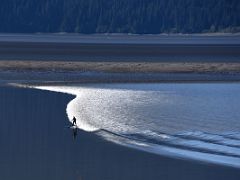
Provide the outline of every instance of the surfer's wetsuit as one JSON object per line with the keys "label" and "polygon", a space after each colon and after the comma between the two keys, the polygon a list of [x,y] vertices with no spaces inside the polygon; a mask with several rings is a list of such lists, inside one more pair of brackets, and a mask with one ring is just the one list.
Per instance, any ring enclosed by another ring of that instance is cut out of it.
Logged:
{"label": "surfer's wetsuit", "polygon": [[77,118],[73,117],[73,121],[72,124],[73,126],[76,125],[76,119]]}

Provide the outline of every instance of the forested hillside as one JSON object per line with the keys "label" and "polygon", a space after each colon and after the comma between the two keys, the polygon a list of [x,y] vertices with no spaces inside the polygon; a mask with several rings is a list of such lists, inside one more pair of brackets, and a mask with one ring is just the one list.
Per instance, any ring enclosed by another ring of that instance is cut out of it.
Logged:
{"label": "forested hillside", "polygon": [[90,33],[139,33],[137,34],[149,33],[153,34],[158,33],[191,33],[214,32],[240,32],[240,0],[1,0],[0,13],[0,32],[67,32]]}

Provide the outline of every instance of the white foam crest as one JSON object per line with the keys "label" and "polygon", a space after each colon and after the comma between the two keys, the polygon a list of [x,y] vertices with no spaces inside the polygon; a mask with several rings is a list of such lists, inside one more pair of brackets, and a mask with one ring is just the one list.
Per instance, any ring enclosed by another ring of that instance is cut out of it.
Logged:
{"label": "white foam crest", "polygon": [[32,88],[43,90],[44,90],[50,91],[57,92],[65,93],[77,96],[78,95],[78,91],[74,88],[73,88],[70,86],[29,86]]}
{"label": "white foam crest", "polygon": [[[74,115],[76,117],[79,128],[88,131],[94,131],[100,129],[106,129],[113,132],[117,132],[125,133],[137,131],[142,126],[141,122],[140,124],[136,123],[136,118],[143,120],[144,114],[132,113],[131,110],[135,111],[137,107],[142,107],[147,104],[151,104],[155,100],[148,98],[149,93],[152,94],[157,93],[154,91],[136,91],[129,89],[114,89],[105,87],[101,88],[74,86],[35,86],[34,88],[51,91],[71,94],[77,97],[68,103],[66,111],[69,119],[71,121]],[[165,90],[159,98],[161,98],[161,103],[169,103]],[[128,111],[130,107],[131,111]]]}

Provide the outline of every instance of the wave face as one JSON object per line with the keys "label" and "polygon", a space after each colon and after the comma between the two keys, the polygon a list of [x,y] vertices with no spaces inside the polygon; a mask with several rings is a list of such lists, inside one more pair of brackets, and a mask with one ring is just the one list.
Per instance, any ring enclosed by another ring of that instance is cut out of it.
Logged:
{"label": "wave face", "polygon": [[240,168],[240,113],[239,109],[240,105],[240,84],[236,83],[229,83],[199,84],[192,84],[104,84],[69,86],[39,86],[34,88],[72,94],[77,96],[67,106],[67,114],[70,121],[74,115],[77,119],[77,125],[82,129],[88,131],[94,131],[108,140],[121,144],[158,154],[195,159],[213,163],[218,163]]}

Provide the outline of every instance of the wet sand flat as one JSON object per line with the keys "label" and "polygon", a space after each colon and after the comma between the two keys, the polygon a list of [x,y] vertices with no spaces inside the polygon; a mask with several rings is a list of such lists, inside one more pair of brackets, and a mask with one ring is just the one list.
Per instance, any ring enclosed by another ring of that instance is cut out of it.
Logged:
{"label": "wet sand flat", "polygon": [[182,81],[187,82],[207,81],[211,82],[216,81],[240,81],[240,63],[152,63],[146,62],[142,63],[132,62],[74,62],[52,61],[0,61],[0,80],[9,81],[19,81],[19,80],[27,82],[35,81],[42,82],[85,83],[98,83],[105,82],[109,83],[118,82],[174,82],[178,82]]}

